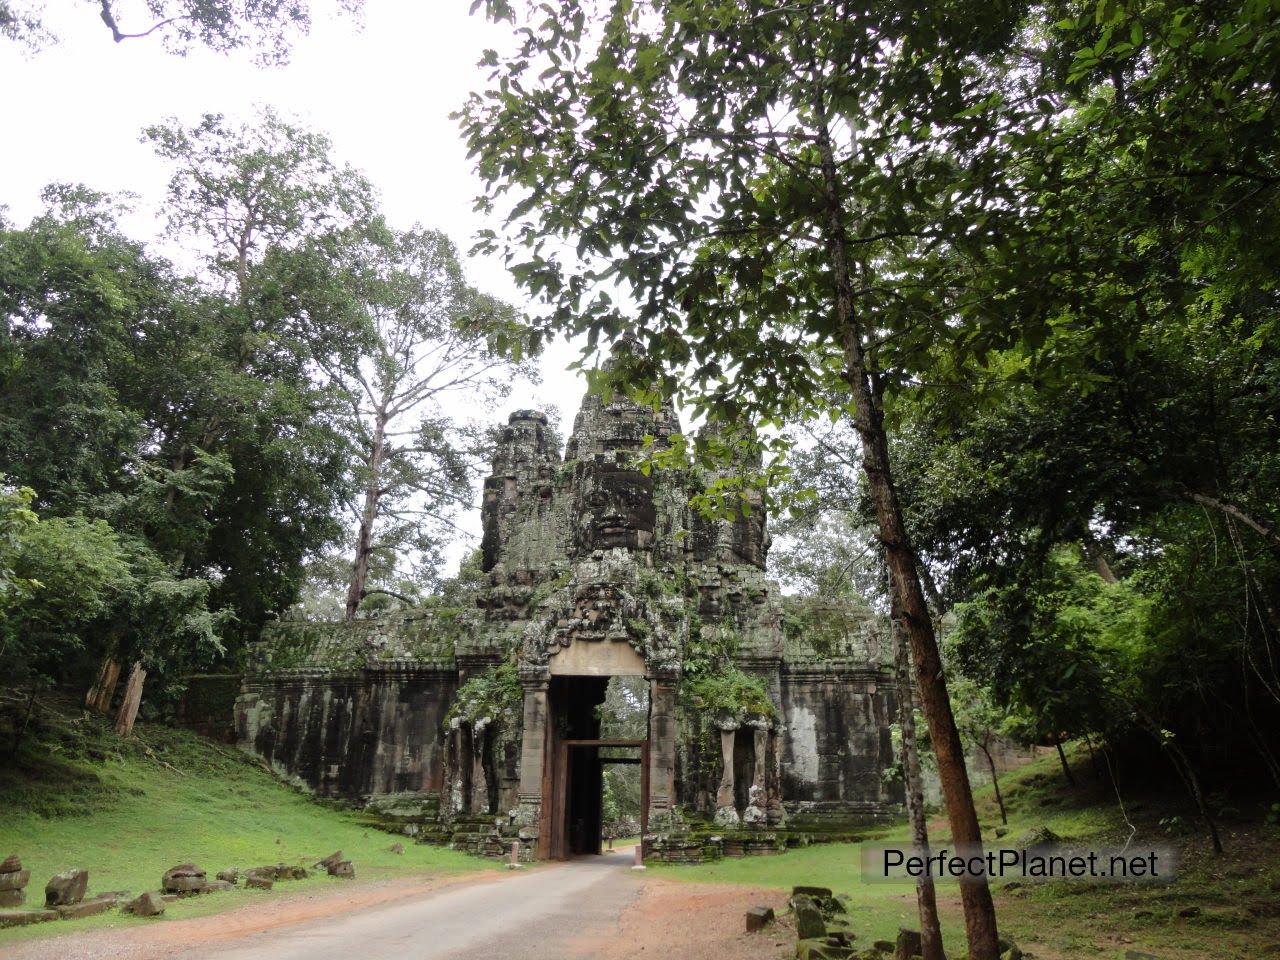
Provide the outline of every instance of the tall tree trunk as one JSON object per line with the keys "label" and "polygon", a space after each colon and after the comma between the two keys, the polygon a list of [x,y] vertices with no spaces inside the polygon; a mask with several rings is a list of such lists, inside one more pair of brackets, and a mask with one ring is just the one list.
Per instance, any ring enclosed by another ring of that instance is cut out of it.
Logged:
{"label": "tall tree trunk", "polygon": [[131,735],[139,707],[147,672],[142,666],[140,662],[135,662],[132,667],[127,680],[123,697],[117,712],[114,729],[117,734],[126,737]]}
{"label": "tall tree trunk", "polygon": [[1209,832],[1214,852],[1222,855],[1224,849],[1215,819],[1208,808],[1198,776],[1193,765],[1182,749],[1170,739],[1162,737],[1162,743],[1170,757],[1176,770],[1190,793],[1199,813]]}
{"label": "tall tree trunk", "polygon": [[[911,644],[917,692],[928,722],[954,845],[981,851],[982,838],[964,759],[964,752],[948,696],[938,645],[920,581],[917,558],[909,542],[894,484],[882,411],[875,402],[862,342],[862,328],[854,314],[849,256],[844,219],[844,200],[828,127],[824,97],[820,92],[814,105],[825,206],[824,238],[833,273],[836,320],[844,354],[844,376],[854,398],[854,425],[862,445],[863,469],[874,505],[889,572],[891,591]],[[983,875],[960,884],[970,960],[999,960],[996,913],[987,880]]]}
{"label": "tall tree trunk", "polygon": [[1054,742],[1064,776],[1069,786],[1074,788],[1077,784],[1071,771],[1064,752],[1061,739],[1056,736]]}
{"label": "tall tree trunk", "polygon": [[[899,720],[907,808],[913,844],[921,855],[927,858],[930,854],[921,772],[917,747],[908,644],[900,619],[895,616],[892,621]],[[920,922],[923,960],[945,960],[933,876],[925,874],[917,878],[916,890]]]}
{"label": "tall tree trunk", "polygon": [[366,485],[364,502],[352,565],[346,602],[345,619],[353,620],[366,592],[372,543],[372,531],[377,518],[381,488],[381,468],[384,456],[385,434],[387,419],[384,408],[375,411],[374,429],[369,454],[369,475]]}
{"label": "tall tree trunk", "polygon": [[987,743],[981,741],[978,745],[983,752],[987,760],[991,774],[992,782],[1002,821],[1002,824],[1007,825],[1007,814],[1000,787],[998,780],[998,774],[994,760]]}
{"label": "tall tree trunk", "polygon": [[106,656],[102,662],[97,679],[87,694],[85,702],[85,707],[104,716],[109,713],[110,707],[118,682],[121,669],[120,663],[110,656]]}
{"label": "tall tree trunk", "polygon": [[1086,731],[1084,738],[1089,754],[1091,767],[1095,781],[1100,781],[1102,778],[1101,769],[1091,737]]}

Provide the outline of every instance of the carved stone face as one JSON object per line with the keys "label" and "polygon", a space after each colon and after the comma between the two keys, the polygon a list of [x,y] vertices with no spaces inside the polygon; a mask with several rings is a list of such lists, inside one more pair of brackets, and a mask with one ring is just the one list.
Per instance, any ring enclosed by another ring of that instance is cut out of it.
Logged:
{"label": "carved stone face", "polygon": [[629,549],[648,549],[652,546],[656,521],[653,480],[638,470],[608,461],[590,460],[579,464],[575,474],[575,547],[577,555],[582,556],[597,550],[605,550],[619,547]]}

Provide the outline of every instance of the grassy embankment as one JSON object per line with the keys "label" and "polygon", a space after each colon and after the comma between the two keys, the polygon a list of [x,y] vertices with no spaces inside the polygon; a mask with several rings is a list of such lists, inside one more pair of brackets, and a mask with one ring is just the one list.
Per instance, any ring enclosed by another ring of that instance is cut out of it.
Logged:
{"label": "grassy embankment", "polygon": [[[1216,857],[1188,813],[1181,794],[1169,793],[1127,799],[1127,816],[1136,829],[1131,846],[1136,851],[1157,843],[1176,846],[1180,858],[1177,879],[1165,884],[1086,882],[1023,883],[1009,888],[1009,880],[994,883],[1000,929],[1036,958],[1177,958],[1181,960],[1219,960],[1224,957],[1280,957],[1280,827],[1274,823],[1276,808],[1256,799],[1223,820],[1225,855]],[[783,888],[802,883],[827,886],[850,897],[850,914],[860,943],[894,938],[899,926],[919,928],[913,885],[862,882],[859,844],[838,844],[791,850],[783,856],[729,860],[694,867],[658,866],[662,877],[691,882],[724,882]],[[1120,847],[1130,833],[1109,782],[1095,779],[1083,757],[1076,765],[1077,788],[1067,787],[1055,756],[1046,755],[1001,780],[1009,812],[1008,835],[1000,842],[994,836],[1000,819],[990,787],[977,791],[979,814],[988,842],[1010,844],[1023,832],[1046,825],[1073,848]],[[944,940],[952,957],[966,951],[956,885],[939,887]],[[907,843],[907,828],[900,826],[867,837],[874,842]],[[944,820],[930,822],[935,851],[948,841]]]}
{"label": "grassy embankment", "polygon": [[[491,869],[495,865],[454,851],[414,844],[404,837],[402,855],[388,851],[397,838],[364,825],[353,812],[315,802],[274,778],[264,767],[238,752],[183,731],[152,724],[138,724],[136,738],[119,739],[99,720],[68,709],[46,710],[13,759],[8,756],[10,730],[0,732],[0,859],[15,851],[31,874],[26,905],[42,907],[44,883],[55,873],[77,866],[89,870],[89,893],[158,889],[162,872],[174,865],[193,861],[213,876],[218,870],[284,862],[310,865],[339,848],[357,866],[356,884],[403,875],[442,874]],[[238,890],[170,903],[165,920],[203,915],[290,892],[329,889],[346,882],[321,873],[302,881],[278,882],[273,891]],[[96,918],[0,930],[0,950],[15,941],[85,929],[149,922],[114,911]]]}

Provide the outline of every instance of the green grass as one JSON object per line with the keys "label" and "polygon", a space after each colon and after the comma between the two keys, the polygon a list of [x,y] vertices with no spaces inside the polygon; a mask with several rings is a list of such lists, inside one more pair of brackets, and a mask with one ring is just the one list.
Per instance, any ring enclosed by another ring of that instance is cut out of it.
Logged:
{"label": "green grass", "polygon": [[[1171,791],[1128,799],[1128,817],[1138,830],[1133,844],[1175,844],[1182,858],[1177,880],[1168,884],[1028,883],[1011,890],[998,880],[993,887],[1001,931],[1042,960],[1088,957],[1121,960],[1129,950],[1180,960],[1217,960],[1223,956],[1280,957],[1280,828],[1263,822],[1261,807],[1223,825],[1226,856],[1215,857],[1203,835],[1169,835],[1162,822],[1175,813],[1192,822],[1179,795]],[[913,886],[862,882],[860,844],[834,844],[794,849],[780,856],[743,858],[695,866],[652,865],[665,878],[696,883],[735,883],[782,889],[801,884],[826,886],[849,897],[851,920],[861,945],[876,939],[893,939],[899,926],[919,928]],[[1032,827],[1047,826],[1069,843],[1083,847],[1119,847],[1130,833],[1109,783],[1094,780],[1083,757],[1077,756],[1074,766],[1078,787],[1067,787],[1055,756],[1045,755],[1000,780],[1010,815],[1005,839],[996,841],[995,828],[1002,826],[990,787],[977,791],[976,801],[986,840],[1007,844]],[[965,944],[956,884],[939,885],[944,940],[952,957],[963,953]],[[935,818],[929,826],[934,849],[950,841],[945,822]],[[909,831],[903,823],[874,838],[878,841],[906,844]],[[1198,917],[1178,916],[1186,907],[1200,908]]]}
{"label": "green grass", "polygon": [[[364,825],[352,811],[316,802],[281,782],[249,757],[181,730],[139,723],[135,739],[118,739],[99,718],[47,708],[36,730],[27,737],[15,762],[0,763],[0,856],[16,851],[31,874],[27,905],[42,906],[44,883],[56,873],[76,866],[89,870],[89,893],[158,889],[162,873],[175,864],[195,862],[211,876],[221,869],[287,862],[308,866],[338,848],[355,863],[358,883],[405,874],[442,874],[494,868],[492,864],[454,851],[416,845],[403,837],[404,854],[387,850],[398,838]],[[193,916],[227,909],[257,897],[348,882],[323,876],[279,884],[271,893],[239,890],[171,903],[165,918]],[[67,932],[73,927],[62,922],[0,931],[0,949],[16,940]],[[74,928],[146,922],[112,913],[76,923]],[[0,729],[0,743],[7,745],[9,731]]]}

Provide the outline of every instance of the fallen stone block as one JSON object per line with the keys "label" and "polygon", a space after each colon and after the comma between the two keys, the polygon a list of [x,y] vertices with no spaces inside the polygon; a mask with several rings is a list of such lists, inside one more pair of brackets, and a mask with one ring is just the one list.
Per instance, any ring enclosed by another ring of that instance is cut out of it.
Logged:
{"label": "fallen stone block", "polygon": [[792,887],[792,897],[803,895],[810,897],[816,900],[832,897],[833,892],[830,888],[815,886],[798,885]]}
{"label": "fallen stone block", "polygon": [[142,917],[149,917],[158,916],[164,913],[166,907],[165,898],[154,891],[146,891],[123,907],[123,911]]}
{"label": "fallen stone block", "polygon": [[234,884],[238,883],[241,873],[238,868],[232,868],[221,871],[215,875],[218,880]]}
{"label": "fallen stone block", "polygon": [[872,947],[877,952],[888,954],[892,954],[895,950],[895,946],[894,942],[887,940],[877,940],[873,942]]}
{"label": "fallen stone block", "polygon": [[797,935],[800,940],[820,940],[826,937],[827,931],[825,919],[821,911],[810,896],[802,894],[792,896],[792,906],[795,916]]}
{"label": "fallen stone block", "polygon": [[245,885],[247,889],[261,889],[268,890],[272,889],[274,880],[274,872],[262,872],[260,869],[256,868],[248,871],[245,875]]}
{"label": "fallen stone block", "polygon": [[1023,850],[1052,848],[1058,845],[1063,839],[1046,826],[1040,826],[1029,830],[1020,835],[1015,841],[1016,849]]}
{"label": "fallen stone block", "polygon": [[327,870],[333,865],[344,860],[343,853],[341,850],[337,850],[313,865],[318,868],[323,868]]}
{"label": "fallen stone block", "polygon": [[897,937],[894,954],[895,960],[909,960],[913,957],[923,954],[921,932],[900,927]]}
{"label": "fallen stone block", "polygon": [[835,945],[828,943],[823,939],[802,939],[797,942],[796,951],[796,960],[852,960],[856,954],[855,948],[847,946]]}
{"label": "fallen stone block", "polygon": [[0,872],[0,891],[10,891],[21,890],[27,886],[30,876],[30,870],[19,870],[8,872]]}
{"label": "fallen stone block", "polygon": [[235,889],[236,885],[228,881],[220,880],[212,880],[205,882],[199,893],[204,894],[219,892],[223,892]]}
{"label": "fallen stone block", "polygon": [[34,909],[32,910],[0,910],[0,928],[26,925],[54,920],[58,919],[59,915],[56,910],[48,910]]}
{"label": "fallen stone block", "polygon": [[45,908],[78,903],[83,899],[87,890],[88,871],[77,868],[55,875],[45,886]]}
{"label": "fallen stone block", "polygon": [[206,881],[206,872],[194,864],[181,864],[171,868],[163,874],[161,882],[161,891],[168,893],[198,893],[203,887]]}
{"label": "fallen stone block", "polygon": [[330,876],[350,879],[354,879],[355,875],[354,867],[351,861],[347,860],[342,860],[333,864],[327,869]]}
{"label": "fallen stone block", "polygon": [[70,905],[61,905],[55,908],[59,916],[65,920],[79,919],[107,912],[116,907],[117,901],[113,898],[97,898]]}
{"label": "fallen stone block", "polygon": [[767,925],[775,920],[774,910],[766,906],[755,906],[747,911],[745,917],[745,928],[747,933],[752,933],[764,929]]}

